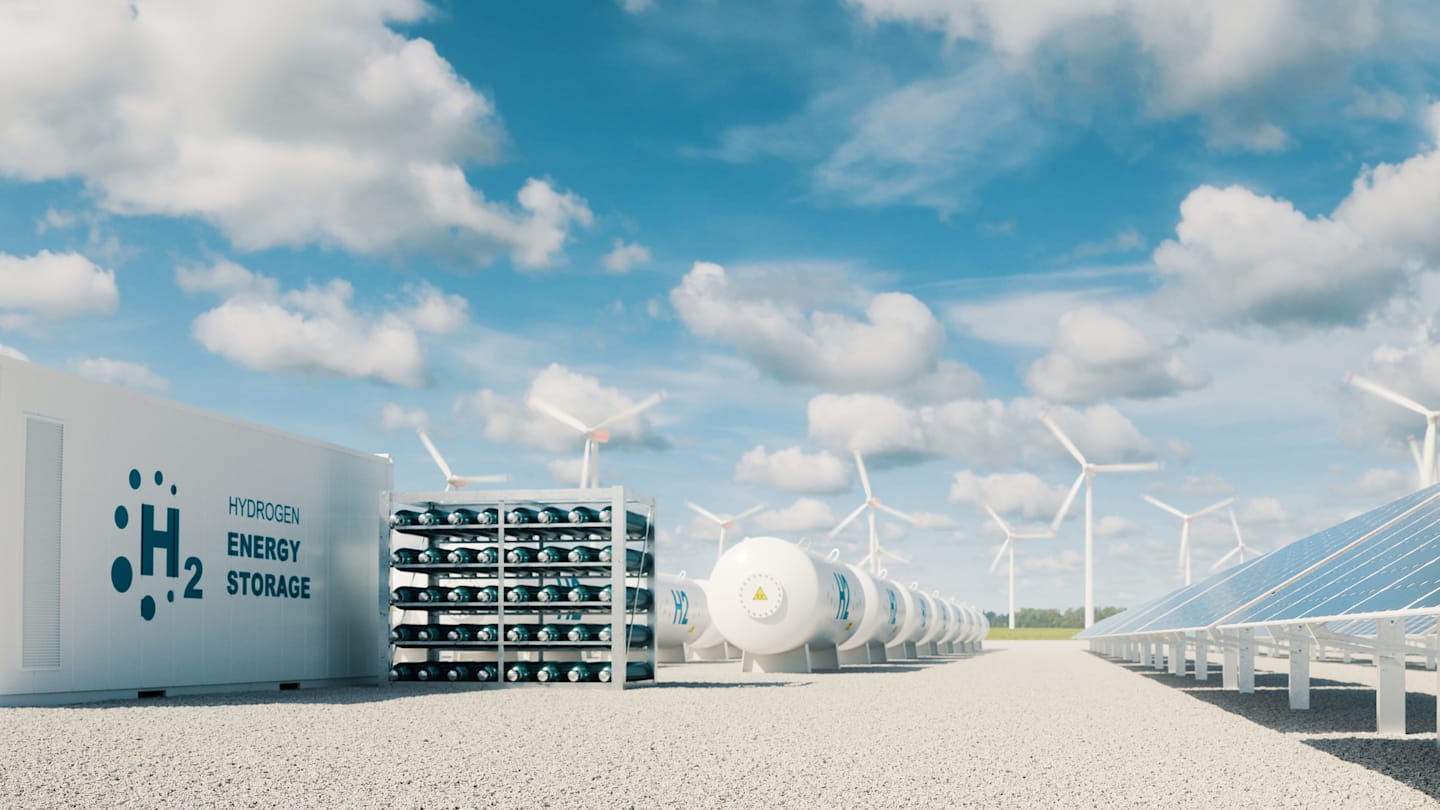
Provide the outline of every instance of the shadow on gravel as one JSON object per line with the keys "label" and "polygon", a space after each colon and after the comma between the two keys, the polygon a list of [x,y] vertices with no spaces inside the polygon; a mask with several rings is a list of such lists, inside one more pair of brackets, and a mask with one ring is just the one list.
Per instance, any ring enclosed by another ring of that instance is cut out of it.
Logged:
{"label": "shadow on gravel", "polygon": [[724,682],[680,681],[667,681],[656,681],[641,688],[713,689],[738,688],[795,687],[811,686],[812,681],[758,681]]}
{"label": "shadow on gravel", "polygon": [[841,671],[837,673],[825,673],[829,674],[842,675],[849,674],[913,672],[922,671],[926,668],[922,665],[916,665],[911,662],[903,664],[847,665],[843,665]]}
{"label": "shadow on gravel", "polygon": [[1345,761],[1357,764],[1403,783],[1436,799],[1440,799],[1440,770],[1436,766],[1436,743],[1434,739],[1411,739],[1401,740],[1377,738],[1324,738],[1304,740],[1305,744]]}
{"label": "shadow on gravel", "polygon": [[[1158,683],[1184,692],[1195,698],[1244,717],[1256,723],[1286,734],[1312,734],[1344,732],[1365,733],[1375,732],[1375,690],[1364,685],[1321,678],[1311,678],[1310,710],[1289,709],[1288,676],[1283,673],[1256,672],[1254,694],[1246,694],[1222,689],[1220,668],[1212,668],[1206,681],[1196,682],[1191,675],[1183,678],[1145,668],[1126,666],[1131,670]],[[1436,697],[1430,694],[1410,692],[1406,695],[1407,734],[1435,733]]]}

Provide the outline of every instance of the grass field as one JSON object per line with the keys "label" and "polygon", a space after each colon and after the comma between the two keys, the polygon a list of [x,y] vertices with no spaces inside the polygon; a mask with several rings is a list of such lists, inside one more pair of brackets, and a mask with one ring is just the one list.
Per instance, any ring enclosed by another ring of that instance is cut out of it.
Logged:
{"label": "grass field", "polygon": [[1013,630],[1003,627],[992,627],[986,639],[993,640],[1064,640],[1069,639],[1079,632],[1082,628],[1017,628]]}

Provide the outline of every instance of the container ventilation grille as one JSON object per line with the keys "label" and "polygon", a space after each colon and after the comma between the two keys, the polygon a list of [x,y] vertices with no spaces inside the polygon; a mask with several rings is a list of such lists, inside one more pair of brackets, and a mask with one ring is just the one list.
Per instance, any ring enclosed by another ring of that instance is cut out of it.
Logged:
{"label": "container ventilation grille", "polygon": [[22,668],[55,669],[61,666],[61,536],[63,449],[63,423],[38,417],[27,417],[23,553],[22,620]]}

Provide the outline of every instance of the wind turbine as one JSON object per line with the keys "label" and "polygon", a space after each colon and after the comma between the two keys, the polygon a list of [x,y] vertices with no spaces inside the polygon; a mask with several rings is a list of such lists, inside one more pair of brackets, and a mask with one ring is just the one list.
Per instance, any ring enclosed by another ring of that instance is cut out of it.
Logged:
{"label": "wind turbine", "polygon": [[1399,394],[1366,378],[1351,374],[1345,379],[1351,384],[1373,394],[1424,416],[1426,420],[1426,428],[1423,448],[1417,461],[1420,475],[1420,488],[1427,488],[1437,482],[1436,458],[1437,424],[1440,420],[1440,411],[1429,409],[1415,401]]}
{"label": "wind turbine", "polygon": [[662,401],[665,395],[663,390],[636,404],[593,425],[588,425],[544,400],[533,396],[527,399],[527,405],[576,430],[584,436],[585,442],[579,488],[598,487],[598,446],[609,441],[610,437],[609,427],[637,415]]}
{"label": "wind turbine", "polygon": [[1229,516],[1236,538],[1237,546],[1213,564],[1210,570],[1214,571],[1221,567],[1227,560],[1239,553],[1239,562],[1243,564],[1245,560],[1245,552],[1254,550],[1245,544],[1238,525],[1238,521],[1232,508],[1229,512]]}
{"label": "wind turbine", "polygon": [[1094,622],[1093,569],[1093,479],[1096,472],[1131,472],[1154,471],[1161,469],[1161,465],[1156,462],[1108,464],[1099,465],[1090,463],[1072,442],[1047,414],[1042,414],[1041,419],[1067,450],[1081,464],[1081,470],[1052,523],[1051,529],[1057,532],[1083,481],[1085,488],[1085,627],[1090,627]]}
{"label": "wind turbine", "polygon": [[882,510],[911,524],[916,525],[915,518],[883,503],[873,494],[861,453],[852,450],[857,465],[866,500],[829,532],[826,539],[832,539],[862,513],[868,509],[869,538],[868,553],[860,562],[861,567],[868,563],[872,573],[879,575],[881,556],[888,556],[902,563],[909,563],[912,559],[907,555],[882,547],[879,541],[876,524],[876,510]]}
{"label": "wind turbine", "polygon": [[417,434],[441,472],[445,476],[446,484],[445,490],[450,491],[470,484],[493,483],[502,483],[510,480],[510,476],[506,474],[475,476],[462,476],[454,474],[425,431],[417,428]]}
{"label": "wind turbine", "polygon": [[1054,538],[1056,533],[1052,530],[1040,533],[1018,533],[1012,530],[987,503],[985,508],[995,522],[1005,534],[1005,540],[990,567],[990,573],[993,575],[1000,561],[1008,552],[1009,604],[1009,629],[1015,629],[1015,568],[1014,541],[1018,539],[1035,539]]}
{"label": "wind turbine", "polygon": [[690,501],[686,501],[686,505],[692,510],[720,526],[720,532],[717,547],[717,561],[723,553],[728,532],[738,522],[754,514],[764,508],[764,504],[758,504],[739,514],[723,518]]}
{"label": "wind turbine", "polygon": [[1194,513],[1186,513],[1148,494],[1143,494],[1142,498],[1149,503],[1182,519],[1182,524],[1180,548],[1180,561],[1184,571],[1184,585],[1192,585],[1191,566],[1191,553],[1189,540],[1191,525],[1194,519],[1230,505],[1236,499],[1232,496]]}

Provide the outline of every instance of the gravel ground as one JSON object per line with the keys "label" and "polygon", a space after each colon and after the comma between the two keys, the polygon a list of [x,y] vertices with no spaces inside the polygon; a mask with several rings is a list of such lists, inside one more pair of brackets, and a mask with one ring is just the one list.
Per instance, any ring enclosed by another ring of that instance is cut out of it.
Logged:
{"label": "gravel ground", "polygon": [[0,805],[8,807],[685,807],[1435,807],[1434,673],[1418,673],[1410,739],[1383,739],[1373,733],[1373,693],[1344,683],[1365,668],[1316,665],[1314,675],[1337,682],[1317,685],[1314,712],[1284,710],[1284,679],[1261,674],[1259,694],[1240,696],[1090,655],[1076,642],[991,642],[988,652],[969,658],[862,668],[832,675],[741,675],[734,663],[663,666],[657,686],[618,692],[607,689],[495,689],[414,684],[119,702],[62,708],[0,709]]}

